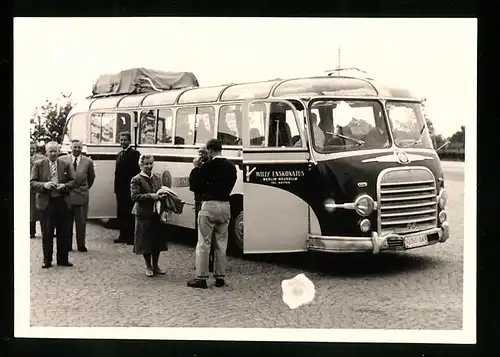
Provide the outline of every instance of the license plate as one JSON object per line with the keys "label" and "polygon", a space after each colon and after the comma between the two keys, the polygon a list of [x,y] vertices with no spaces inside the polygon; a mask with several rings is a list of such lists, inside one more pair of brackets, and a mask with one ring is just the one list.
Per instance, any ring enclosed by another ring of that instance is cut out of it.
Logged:
{"label": "license plate", "polygon": [[409,249],[429,245],[427,235],[418,235],[416,236],[412,236],[406,237],[404,238],[404,242],[405,248]]}

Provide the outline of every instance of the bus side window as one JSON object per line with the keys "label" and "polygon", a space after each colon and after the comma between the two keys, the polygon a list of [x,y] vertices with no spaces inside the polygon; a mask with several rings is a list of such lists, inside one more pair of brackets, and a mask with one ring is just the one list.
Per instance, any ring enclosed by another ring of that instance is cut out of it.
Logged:
{"label": "bus side window", "polygon": [[65,134],[64,139],[65,141],[69,141],[73,139],[77,139],[82,140],[83,143],[87,143],[87,132],[88,128],[87,126],[88,122],[87,120],[88,118],[87,113],[78,113],[71,117],[67,125]]}
{"label": "bus side window", "polygon": [[266,145],[265,139],[267,110],[265,105],[261,103],[255,103],[251,105],[249,113],[249,139],[251,147],[265,147]]}
{"label": "bus side window", "polygon": [[172,143],[172,133],[173,115],[171,109],[160,109],[159,112],[157,122],[157,134],[156,143],[161,144]]}
{"label": "bus side window", "polygon": [[241,141],[241,132],[242,122],[241,105],[237,104],[238,105],[228,105],[222,106],[219,112],[218,130],[217,139],[221,141],[223,145],[240,145]]}
{"label": "bus side window", "polygon": [[119,133],[123,132],[130,132],[131,130],[131,117],[129,113],[117,113],[116,129],[115,142],[116,143],[120,143]]}
{"label": "bus side window", "polygon": [[271,106],[271,111],[269,119],[268,144],[269,147],[293,147],[294,144],[292,140],[293,136],[297,136],[299,132],[293,113],[292,108],[281,104],[277,105],[273,103]]}
{"label": "bus side window", "polygon": [[114,143],[115,139],[116,115],[115,113],[103,113],[101,120],[101,143]]}
{"label": "bus side window", "polygon": [[196,144],[204,144],[209,140],[214,138],[215,120],[215,111],[213,107],[207,107],[198,107],[198,113],[196,116]]}
{"label": "bus side window", "polygon": [[181,108],[177,111],[176,116],[176,124],[174,144],[181,145],[194,145],[195,116],[195,107],[190,107],[188,108]]}
{"label": "bus side window", "polygon": [[140,118],[139,131],[139,144],[155,144],[156,118],[157,120],[156,110],[147,110],[141,112]]}
{"label": "bus side window", "polygon": [[[297,126],[294,115],[292,110],[287,110],[286,113],[286,122],[290,130],[291,140],[291,145],[294,146],[300,139],[300,134],[299,129]],[[304,128],[304,121],[301,121],[300,124],[301,125],[300,130],[302,131]],[[302,111],[298,111],[300,118],[304,118],[303,117]]]}
{"label": "bus side window", "polygon": [[102,113],[92,113],[90,116],[90,143],[93,144],[98,144],[100,143],[101,135],[101,123]]}

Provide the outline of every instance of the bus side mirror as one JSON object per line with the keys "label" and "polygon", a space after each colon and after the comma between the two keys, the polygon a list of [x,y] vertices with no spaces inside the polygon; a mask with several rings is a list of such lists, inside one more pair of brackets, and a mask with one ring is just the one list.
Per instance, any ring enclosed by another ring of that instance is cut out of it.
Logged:
{"label": "bus side mirror", "polygon": [[445,143],[438,148],[437,147],[436,152],[440,152],[442,150],[450,144],[450,142],[448,139]]}

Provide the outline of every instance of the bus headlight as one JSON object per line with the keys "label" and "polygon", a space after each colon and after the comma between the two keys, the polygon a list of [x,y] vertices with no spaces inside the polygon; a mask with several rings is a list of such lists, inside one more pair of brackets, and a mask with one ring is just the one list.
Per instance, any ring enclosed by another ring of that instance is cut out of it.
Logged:
{"label": "bus headlight", "polygon": [[443,209],[446,207],[447,201],[447,193],[446,189],[442,188],[439,193],[438,197],[437,197],[440,208]]}
{"label": "bus headlight", "polygon": [[365,217],[369,215],[374,211],[375,207],[375,203],[373,199],[368,195],[362,195],[358,197],[357,197],[354,203],[354,208],[358,215]]}
{"label": "bus headlight", "polygon": [[369,220],[367,219],[363,219],[359,224],[361,231],[365,233],[369,231],[371,227],[371,224]]}
{"label": "bus headlight", "polygon": [[442,223],[446,221],[447,219],[447,215],[446,211],[441,211],[439,214],[438,219],[439,217],[439,222]]}

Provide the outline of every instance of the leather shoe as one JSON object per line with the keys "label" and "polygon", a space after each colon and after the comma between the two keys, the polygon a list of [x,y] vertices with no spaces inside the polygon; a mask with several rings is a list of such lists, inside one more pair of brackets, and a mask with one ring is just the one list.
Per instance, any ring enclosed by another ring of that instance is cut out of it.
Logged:
{"label": "leather shoe", "polygon": [[206,289],[208,288],[207,283],[208,282],[204,279],[200,279],[196,278],[187,282],[187,286],[193,288],[197,288]]}
{"label": "leather shoe", "polygon": [[154,268],[156,269],[153,269],[154,274],[157,275],[165,275],[166,273],[165,271],[159,268]]}
{"label": "leather shoe", "polygon": [[225,280],[221,278],[216,278],[215,282],[215,286],[218,287],[223,287],[225,284]]}
{"label": "leather shoe", "polygon": [[78,251],[81,252],[87,252],[87,248],[85,247],[78,247]]}
{"label": "leather shoe", "polygon": [[121,239],[116,239],[115,238],[114,243],[118,243],[116,244],[121,243],[126,243],[126,241]]}
{"label": "leather shoe", "polygon": [[47,269],[51,267],[52,267],[52,263],[44,263],[42,266],[43,269]]}
{"label": "leather shoe", "polygon": [[64,262],[66,263],[59,263],[57,264],[58,266],[71,267],[73,266],[73,264],[69,262]]}

